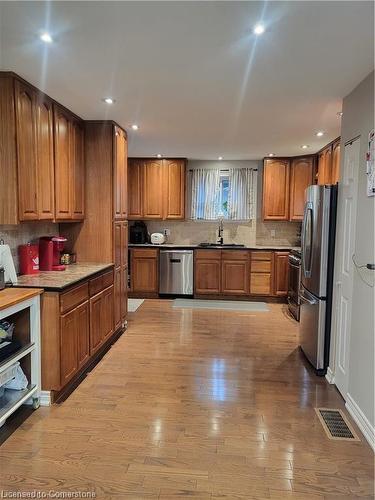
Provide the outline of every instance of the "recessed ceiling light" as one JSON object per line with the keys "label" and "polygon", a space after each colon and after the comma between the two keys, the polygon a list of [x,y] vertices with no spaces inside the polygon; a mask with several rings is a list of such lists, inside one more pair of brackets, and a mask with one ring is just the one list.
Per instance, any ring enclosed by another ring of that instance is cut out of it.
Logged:
{"label": "recessed ceiling light", "polygon": [[162,153],[161,155],[160,153],[156,155],[158,159],[159,158],[162,158]]}
{"label": "recessed ceiling light", "polygon": [[343,113],[344,112],[341,111],[337,112],[337,116],[340,117],[344,116],[343,115]]}
{"label": "recessed ceiling light", "polygon": [[269,157],[273,157],[276,155],[273,153],[269,153],[268,155]]}
{"label": "recessed ceiling light", "polygon": [[139,126],[136,124],[132,124],[134,125],[131,125],[132,130],[139,130]]}
{"label": "recessed ceiling light", "polygon": [[44,32],[40,34],[40,38],[43,42],[47,43],[51,43],[53,42],[53,38],[51,36],[48,32]]}
{"label": "recessed ceiling light", "polygon": [[322,131],[318,131],[316,134],[317,137],[322,137],[324,134],[324,132]]}
{"label": "recessed ceiling light", "polygon": [[263,34],[265,30],[264,26],[261,24],[257,24],[254,28],[253,30],[254,34],[259,35]]}
{"label": "recessed ceiling light", "polygon": [[224,157],[220,156],[218,158],[219,161],[223,160],[223,158]]}
{"label": "recessed ceiling light", "polygon": [[303,149],[307,149],[309,146],[305,144],[300,147]]}
{"label": "recessed ceiling light", "polygon": [[104,100],[103,101],[107,104],[113,104],[115,101],[116,100],[110,97],[106,97],[102,99]]}

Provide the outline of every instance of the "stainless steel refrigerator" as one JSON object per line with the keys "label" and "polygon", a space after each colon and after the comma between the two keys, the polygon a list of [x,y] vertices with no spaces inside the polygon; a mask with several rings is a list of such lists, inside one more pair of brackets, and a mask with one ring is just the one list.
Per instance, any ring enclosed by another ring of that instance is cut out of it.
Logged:
{"label": "stainless steel refrigerator", "polygon": [[337,186],[325,185],[327,186],[312,185],[307,188],[305,193],[306,197],[302,227],[301,250],[302,255],[301,260],[302,270],[301,274],[300,297],[301,304],[300,313],[300,345],[305,355],[312,365],[318,375],[325,375],[329,361],[329,352],[331,320],[335,235],[336,224]]}

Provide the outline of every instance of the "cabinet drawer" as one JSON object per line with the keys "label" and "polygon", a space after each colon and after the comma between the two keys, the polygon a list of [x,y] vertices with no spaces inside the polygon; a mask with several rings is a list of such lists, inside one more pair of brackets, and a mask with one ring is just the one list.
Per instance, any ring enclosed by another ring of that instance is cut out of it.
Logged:
{"label": "cabinet drawer", "polygon": [[89,295],[89,286],[87,281],[69,291],[64,293],[60,295],[60,312],[63,313],[69,310],[88,299]]}
{"label": "cabinet drawer", "polygon": [[256,260],[251,262],[251,272],[254,273],[271,273],[271,261],[263,260],[264,261],[260,260],[258,261]]}
{"label": "cabinet drawer", "polygon": [[108,272],[90,280],[89,285],[90,296],[92,296],[96,294],[113,284],[113,272],[112,270]]}
{"label": "cabinet drawer", "polygon": [[251,273],[250,290],[250,294],[257,295],[271,295],[271,274],[261,273]]}
{"label": "cabinet drawer", "polygon": [[272,252],[270,251],[252,251],[251,254],[251,259],[252,261],[256,260],[265,261],[271,261],[272,259]]}
{"label": "cabinet drawer", "polygon": [[158,249],[147,248],[143,249],[137,248],[132,248],[131,251],[134,257],[137,258],[157,258],[158,253]]}
{"label": "cabinet drawer", "polygon": [[249,256],[249,252],[245,250],[223,250],[221,255],[223,260],[247,260]]}
{"label": "cabinet drawer", "polygon": [[196,259],[220,259],[221,257],[221,250],[195,250],[195,255]]}

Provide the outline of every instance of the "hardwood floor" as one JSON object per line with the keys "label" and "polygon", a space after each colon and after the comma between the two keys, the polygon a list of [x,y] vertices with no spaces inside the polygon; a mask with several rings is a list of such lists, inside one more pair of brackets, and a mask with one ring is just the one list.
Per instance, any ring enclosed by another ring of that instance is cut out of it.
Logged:
{"label": "hardwood floor", "polygon": [[170,301],[148,300],[131,316],[128,330],[69,398],[59,406],[40,408],[0,447],[0,490],[11,491],[49,490],[95,492],[97,498],[150,498],[171,499],[190,496],[197,499],[340,499],[373,498],[374,472],[373,454],[366,442],[336,442],[328,439],[314,411],[315,406],[344,407],[341,397],[324,379],[315,377],[298,350],[297,325],[286,314],[284,305],[270,304],[270,312],[245,313],[202,310],[172,309]]}

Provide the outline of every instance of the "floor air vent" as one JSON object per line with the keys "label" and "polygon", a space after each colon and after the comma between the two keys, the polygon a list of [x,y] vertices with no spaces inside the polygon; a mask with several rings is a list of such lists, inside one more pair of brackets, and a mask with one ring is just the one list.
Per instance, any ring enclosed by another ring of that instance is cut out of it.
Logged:
{"label": "floor air vent", "polygon": [[343,440],[360,441],[360,440],[348,420],[344,413],[340,409],[318,408],[314,408],[329,439],[336,440]]}

